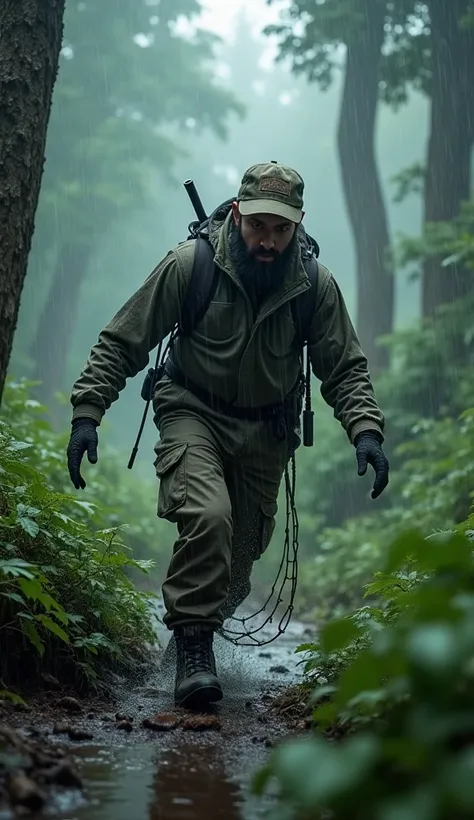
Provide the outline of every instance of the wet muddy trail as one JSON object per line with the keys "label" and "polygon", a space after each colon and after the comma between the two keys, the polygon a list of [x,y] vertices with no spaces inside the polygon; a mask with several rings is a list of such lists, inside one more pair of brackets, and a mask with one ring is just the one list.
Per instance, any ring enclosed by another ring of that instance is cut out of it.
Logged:
{"label": "wet muddy trail", "polygon": [[[44,710],[38,705],[29,713],[18,712],[11,716],[27,738],[35,734],[63,748],[83,782],[83,789],[54,789],[42,814],[29,816],[54,817],[58,820],[183,820],[206,820],[210,818],[249,820],[264,816],[271,806],[271,799],[257,800],[250,794],[249,788],[253,774],[266,760],[272,748],[286,737],[305,731],[301,721],[292,725],[273,706],[276,697],[302,679],[294,649],[312,634],[302,623],[291,622],[285,634],[265,647],[236,647],[217,635],[215,639],[216,660],[225,698],[204,718],[205,724],[189,720],[191,713],[173,707],[174,668],[172,652],[165,650],[146,682],[118,684],[114,704],[63,702],[63,693],[49,693]],[[165,648],[169,640],[169,632],[159,627],[159,636]],[[273,636],[275,627],[271,625],[259,634],[262,639]],[[16,816],[3,811],[0,806],[0,820]]]}

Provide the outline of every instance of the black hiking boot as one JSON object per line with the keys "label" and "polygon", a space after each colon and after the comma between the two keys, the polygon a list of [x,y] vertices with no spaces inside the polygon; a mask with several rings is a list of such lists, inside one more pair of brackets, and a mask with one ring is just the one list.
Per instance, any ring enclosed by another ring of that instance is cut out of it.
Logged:
{"label": "black hiking boot", "polygon": [[223,696],[222,687],[217,677],[215,660],[212,647],[213,641],[213,631],[196,625],[174,629],[177,651],[175,694],[175,705],[194,710],[199,710],[214,702],[221,700]]}

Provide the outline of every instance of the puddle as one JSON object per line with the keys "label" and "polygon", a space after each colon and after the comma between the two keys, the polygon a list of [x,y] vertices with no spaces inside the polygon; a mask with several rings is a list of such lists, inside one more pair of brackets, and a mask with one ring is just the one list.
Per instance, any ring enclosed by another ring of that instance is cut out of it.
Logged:
{"label": "puddle", "polygon": [[[272,644],[265,646],[237,647],[216,635],[214,646],[219,675],[224,689],[224,700],[215,707],[220,730],[195,732],[180,728],[170,732],[151,732],[142,727],[142,719],[173,709],[174,658],[171,644],[162,657],[162,661],[145,682],[125,681],[121,692],[119,687],[114,709],[133,716],[133,730],[128,733],[117,730],[113,721],[104,722],[101,717],[86,722],[95,740],[70,746],[69,751],[84,782],[84,800],[80,803],[56,804],[49,817],[59,820],[215,820],[252,820],[271,815],[271,799],[258,800],[249,793],[253,774],[265,763],[272,748],[287,736],[289,730],[278,717],[267,713],[268,696],[300,680],[303,668],[298,666],[294,648],[309,638],[305,624],[291,622],[285,634]],[[161,626],[159,630],[162,645],[166,646],[171,634]],[[269,625],[260,634],[261,639],[273,635],[275,628]]]}
{"label": "puddle", "polygon": [[110,749],[82,748],[74,757],[87,785],[88,804],[70,813],[55,815],[62,820],[104,820],[109,817],[118,820],[215,820],[251,820],[262,817],[269,804],[264,805],[248,794],[248,783],[239,782],[239,774],[232,772],[232,767],[223,762],[221,744],[185,742],[166,750],[157,750],[152,743]]}

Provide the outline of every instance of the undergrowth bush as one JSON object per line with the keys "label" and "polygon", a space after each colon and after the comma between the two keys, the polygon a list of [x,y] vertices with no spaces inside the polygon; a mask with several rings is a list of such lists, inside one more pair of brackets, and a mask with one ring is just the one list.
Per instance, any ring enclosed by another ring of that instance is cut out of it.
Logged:
{"label": "undergrowth bush", "polygon": [[461,820],[474,816],[474,591],[473,517],[455,532],[438,534],[427,539],[411,530],[391,543],[382,572],[366,593],[377,593],[381,601],[379,607],[365,607],[348,617],[330,622],[323,628],[318,643],[299,647],[306,660],[307,682],[312,683],[313,732],[307,737],[283,744],[256,777],[254,788],[260,795],[271,786],[279,795],[279,811],[272,810],[272,820],[316,820],[329,816],[337,820]]}
{"label": "undergrowth bush", "polygon": [[[386,450],[391,463],[390,484],[376,504],[370,499],[368,479],[357,479],[354,454],[349,452],[346,438],[326,413],[316,415],[314,452],[300,455],[298,506],[301,525],[300,579],[297,603],[300,615],[310,613],[316,619],[332,617],[349,611],[360,603],[363,586],[383,562],[386,544],[404,529],[416,527],[425,532],[447,528],[466,517],[470,506],[473,472],[474,423],[472,411],[462,413],[465,408],[474,407],[474,288],[459,302],[441,306],[435,315],[412,327],[397,331],[382,341],[390,347],[391,367],[375,380],[376,395],[386,417]],[[474,202],[465,204],[458,218],[450,222],[427,226],[423,237],[402,239],[397,252],[401,265],[412,264],[419,275],[424,259],[440,255],[448,277],[459,273],[452,267],[461,261],[466,268],[462,276],[474,277]]]}
{"label": "undergrowth bush", "polygon": [[[120,525],[126,531],[127,543],[137,559],[154,559],[147,575],[132,573],[137,583],[155,587],[167,564],[175,536],[174,526],[158,518],[156,513],[158,484],[154,477],[149,481],[126,469],[127,455],[100,440],[99,464],[92,466],[85,460],[87,491],[76,493],[77,497],[89,503],[77,508],[76,516],[89,526],[104,529]],[[66,452],[70,429],[69,423],[61,432],[54,431],[47,420],[46,408],[30,397],[34,383],[26,380],[16,382],[9,380],[2,400],[2,417],[8,424],[15,437],[32,445],[28,450],[28,463],[46,476],[51,487],[62,493],[75,494],[67,471]]]}
{"label": "undergrowth bush", "polygon": [[[434,420],[420,420],[412,429],[412,438],[398,447],[398,457],[402,465],[390,475],[390,492],[397,501],[392,507],[377,511],[370,515],[356,517],[345,522],[340,528],[324,528],[317,536],[317,552],[313,559],[304,561],[301,567],[297,604],[299,613],[310,613],[317,619],[336,617],[353,609],[360,604],[364,586],[383,564],[387,544],[403,531],[417,527],[426,533],[449,528],[467,517],[472,503],[474,482],[474,409],[469,409],[458,418],[447,417]],[[471,377],[471,388],[474,401],[474,379]]]}
{"label": "undergrowth bush", "polygon": [[[89,503],[64,490],[65,457],[47,423],[33,416],[37,405],[24,397],[25,386],[9,386],[10,402],[0,426],[0,676],[4,686],[22,686],[27,681],[34,682],[40,672],[48,671],[79,686],[100,682],[100,675],[106,668],[135,669],[140,659],[145,659],[149,644],[155,641],[152,611],[153,594],[138,590],[127,574],[130,568],[142,574],[150,570],[153,562],[134,560],[122,537],[120,526],[103,526],[111,512],[104,506]],[[7,422],[19,401],[14,424]],[[23,438],[16,435],[21,427]]]}

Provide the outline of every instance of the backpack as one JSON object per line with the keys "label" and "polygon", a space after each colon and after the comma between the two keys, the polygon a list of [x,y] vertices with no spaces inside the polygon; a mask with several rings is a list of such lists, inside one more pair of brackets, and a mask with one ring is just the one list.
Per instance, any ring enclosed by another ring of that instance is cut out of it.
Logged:
{"label": "backpack", "polygon": [[[153,397],[155,387],[163,372],[167,355],[177,335],[190,335],[202,320],[215,293],[218,283],[219,271],[214,262],[214,251],[209,236],[209,225],[213,219],[225,219],[235,198],[231,198],[217,207],[212,214],[202,222],[198,220],[189,224],[187,241],[195,239],[195,250],[192,270],[179,321],[172,332],[162,356],[162,341],[158,346],[155,367],[148,370],[141,389],[141,398],[147,402],[137,438],[128,466],[130,470],[135,460],[149,405]],[[303,367],[303,353],[316,303],[319,245],[300,225],[298,229],[302,260],[312,287],[291,300],[290,306],[295,327],[295,342],[300,352]],[[310,382],[311,371],[308,355],[303,389],[306,394],[306,404],[303,416],[303,437],[306,447],[313,444]]]}

